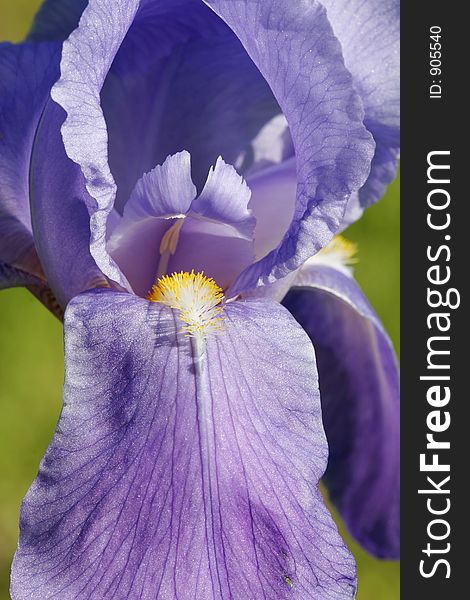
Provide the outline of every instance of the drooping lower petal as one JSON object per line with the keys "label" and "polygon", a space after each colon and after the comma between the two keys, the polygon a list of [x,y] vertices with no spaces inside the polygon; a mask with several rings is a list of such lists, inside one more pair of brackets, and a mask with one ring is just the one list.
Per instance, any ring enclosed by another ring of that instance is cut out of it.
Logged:
{"label": "drooping lower petal", "polygon": [[207,338],[205,344],[177,331],[181,323],[171,309],[125,294],[105,290],[85,293],[70,302],[65,323],[66,376],[63,409],[55,436],[22,507],[20,543],[13,566],[12,600],[31,598],[156,600],[239,600],[243,598],[321,600],[354,598],[355,586],[354,564],[322,502],[316,485],[326,465],[327,449],[322,427],[313,351],[303,331],[279,304],[267,302],[230,303],[224,311],[224,331]]}
{"label": "drooping lower petal", "polygon": [[44,284],[44,281],[37,277],[29,273],[5,263],[0,262],[0,289],[5,289],[13,287],[24,287],[30,285],[39,285]]}
{"label": "drooping lower petal", "polygon": [[284,304],[308,333],[314,345],[317,358],[323,415],[330,453],[325,479],[333,502],[337,505],[352,535],[369,551],[378,557],[399,558],[399,375],[395,356],[391,343],[378,318],[352,277],[330,266],[312,265],[301,270],[292,290],[284,300]]}

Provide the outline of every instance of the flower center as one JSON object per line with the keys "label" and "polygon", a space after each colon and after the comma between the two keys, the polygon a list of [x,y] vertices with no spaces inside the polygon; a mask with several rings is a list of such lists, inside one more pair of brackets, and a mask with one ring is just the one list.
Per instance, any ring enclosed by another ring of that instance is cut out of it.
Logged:
{"label": "flower center", "polygon": [[223,291],[212,278],[205,277],[202,271],[194,274],[194,270],[190,272],[180,272],[160,277],[147,295],[148,300],[161,303],[169,307],[180,311],[180,319],[186,324],[184,331],[191,335],[205,336],[222,330],[222,303],[224,299]]}

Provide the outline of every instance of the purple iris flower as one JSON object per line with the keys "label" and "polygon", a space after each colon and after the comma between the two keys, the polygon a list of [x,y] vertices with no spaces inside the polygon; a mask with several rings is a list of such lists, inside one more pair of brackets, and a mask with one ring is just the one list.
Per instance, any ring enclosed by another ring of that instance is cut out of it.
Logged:
{"label": "purple iris flower", "polygon": [[12,569],[12,599],[261,600],[354,598],[356,587],[355,565],[316,487],[326,468],[325,483],[353,535],[370,551],[382,557],[398,557],[398,377],[394,354],[385,330],[349,273],[350,247],[333,237],[380,196],[395,173],[398,149],[397,47],[398,11],[396,0],[89,0],[46,0],[25,43],[0,47],[0,287],[25,285],[61,318],[65,309],[65,376],[63,409],[52,441],[22,506],[19,544]]}

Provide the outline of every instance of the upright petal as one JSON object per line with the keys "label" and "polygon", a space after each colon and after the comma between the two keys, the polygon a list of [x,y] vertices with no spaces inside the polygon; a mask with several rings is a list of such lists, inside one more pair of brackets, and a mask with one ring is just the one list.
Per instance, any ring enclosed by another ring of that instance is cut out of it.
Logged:
{"label": "upright petal", "polygon": [[50,87],[57,77],[60,54],[60,47],[55,44],[37,44],[27,43],[19,45],[5,43],[0,45],[0,239],[0,261],[35,275],[42,277],[42,270],[35,248],[32,233],[29,196],[29,173],[32,147],[36,129],[46,101]]}
{"label": "upright petal", "polygon": [[[374,144],[362,124],[363,111],[342,59],[340,46],[333,34],[323,9],[316,1],[307,5],[299,0],[288,6],[278,0],[261,1],[209,2],[218,17],[201,0],[101,2],[90,0],[78,27],[64,44],[61,78],[52,95],[68,114],[62,130],[67,155],[82,168],[88,193],[97,202],[91,213],[91,253],[102,273],[119,284],[126,285],[122,274],[106,252],[103,225],[116,199],[116,185],[108,163],[108,141],[111,161],[122,196],[117,198],[117,209],[121,209],[139,174],[126,175],[126,165],[137,156],[138,168],[148,170],[174,151],[186,149],[193,155],[196,186],[205,175],[214,153],[233,163],[262,127],[279,112],[279,103],[289,121],[297,158],[299,184],[294,219],[282,245],[246,272],[239,282],[240,289],[283,276],[328,242],[338,227],[349,195],[363,184],[368,172]],[[145,152],[122,153],[136,135]],[[146,119],[137,121],[118,108],[124,105]],[[100,106],[100,91],[106,120]],[[135,79],[143,84],[132,86]]]}
{"label": "upright petal", "polygon": [[188,212],[192,202],[198,193],[191,179],[191,156],[186,150],[168,157],[162,165],[158,165],[138,181],[125,207],[124,213],[125,219],[136,219],[144,217],[156,217],[165,218],[184,215]]}
{"label": "upright petal", "polygon": [[[62,45],[61,76],[51,91],[52,98],[65,110],[66,118],[61,127],[63,142],[69,162],[68,168],[65,160],[61,161],[64,179],[73,180],[75,188],[85,186],[75,203],[80,213],[85,206],[89,214],[89,251],[100,271],[121,286],[127,287],[127,281],[106,250],[106,217],[113,208],[116,186],[108,166],[107,131],[99,100],[99,94],[114,57],[135,15],[139,4],[138,0],[123,1],[117,4],[91,0],[82,15],[79,26]],[[49,218],[54,220],[54,228],[62,234],[62,244],[67,240],[64,234],[70,230],[69,215],[60,210],[59,197],[51,200],[48,206]],[[51,261],[59,262],[63,259],[57,255],[58,248],[47,241],[47,230],[51,229],[51,221],[39,232]],[[51,126],[43,126],[44,136],[55,135],[54,128],[59,125],[55,109],[51,109]],[[71,294],[62,284],[61,296],[70,298]],[[80,175],[75,173],[78,164],[84,180],[82,184]],[[84,232],[81,227],[76,237],[83,239]],[[51,263],[50,268],[54,272],[56,265]]]}
{"label": "upright petal", "polygon": [[112,65],[102,92],[103,109],[109,131],[110,165],[117,182],[117,205],[121,211],[135,182],[143,172],[162,162],[167,155],[186,149],[193,157],[193,178],[200,192],[203,186],[209,169],[221,155],[227,163],[241,165],[237,161],[266,122],[281,111],[269,87],[231,29],[200,0],[146,0],[141,6]]}
{"label": "upright petal", "polygon": [[51,40],[64,41],[77,26],[81,15],[89,0],[44,0],[38,12],[35,17],[32,28],[28,35],[28,40],[35,41],[46,41]]}
{"label": "upright petal", "polygon": [[201,193],[191,206],[192,211],[208,220],[228,225],[242,238],[252,241],[255,224],[255,219],[248,208],[251,192],[243,179],[230,164],[226,164],[220,156],[214,167],[211,167],[206,183]]}
{"label": "upright petal", "polygon": [[258,134],[252,141],[250,146],[240,158],[243,160],[241,167],[244,171],[245,177],[249,177],[261,170],[281,163],[294,157],[294,150],[287,120],[283,114],[279,114],[274,117],[260,130]]}
{"label": "upright petal", "polygon": [[[43,113],[34,143],[30,174],[31,211],[36,246],[47,280],[63,309],[70,299],[82,291],[98,285],[109,285],[90,252],[90,213],[96,210],[96,202],[87,191],[83,174],[78,165],[72,162],[65,152],[60,129],[65,117],[63,110],[54,102],[49,101]],[[94,231],[106,233],[106,219],[100,214],[93,224]],[[110,260],[106,253],[101,261]]]}
{"label": "upright petal", "polygon": [[[191,158],[188,152],[183,151],[166,159],[163,165],[158,165],[138,181],[125,207],[123,216],[115,223],[107,245],[107,249],[129,281],[135,293],[145,296],[155,281],[159,263],[161,242],[164,235],[175,222],[171,219],[183,216],[188,212],[197,192],[191,178]],[[109,216],[118,214],[114,210]]]}
{"label": "upright petal", "polygon": [[294,218],[280,246],[246,271],[235,286],[242,290],[252,286],[258,281],[265,283],[284,276],[328,243],[339,227],[348,199],[353,192],[361,187],[368,175],[374,144],[362,125],[363,111],[362,105],[352,86],[351,76],[344,66],[340,45],[334,35],[324,9],[318,2],[271,0],[205,0],[223,18],[237,35],[251,58],[267,81],[276,97],[289,125],[296,157],[298,186]]}
{"label": "upright petal", "polygon": [[310,336],[316,350],[324,422],[330,450],[329,462],[325,478],[332,500],[338,507],[353,536],[368,550],[376,556],[386,558],[399,558],[399,376],[393,348],[377,316],[352,278],[345,273],[329,266],[313,265],[300,272],[294,288],[283,302]]}
{"label": "upright petal", "polygon": [[181,230],[181,234],[177,248],[168,264],[168,271],[202,271],[207,275],[215,279],[224,290],[229,298],[233,296],[231,288],[238,275],[254,261],[254,249],[253,234],[256,220],[248,206],[251,195],[251,191],[242,177],[229,165],[219,158],[215,166],[209,172],[206,183],[199,197],[193,201],[188,217]]}
{"label": "upright petal", "polygon": [[108,291],[93,291],[77,297],[68,306],[65,325],[66,373],[63,409],[55,435],[22,508],[20,541],[13,567],[12,600],[31,598],[153,600],[158,597],[185,600],[238,600],[245,598],[320,600],[354,598],[355,586],[354,564],[322,502],[316,485],[326,465],[327,451],[322,425],[313,351],[307,336],[279,304],[263,302],[233,303],[226,308],[224,333],[208,338],[204,349],[194,339],[175,331],[176,319],[171,310],[132,296]]}
{"label": "upright petal", "polygon": [[377,145],[369,178],[359,193],[359,197],[353,197],[350,202],[363,209],[380,199],[383,195],[386,187],[396,175],[399,146],[399,97],[400,93],[399,80],[399,41],[400,33],[399,0],[350,0],[346,3],[342,0],[322,0],[334,31],[341,43],[346,66],[353,75],[354,83],[364,103],[366,127],[373,135]]}
{"label": "upright petal", "polygon": [[255,251],[257,259],[261,259],[280,244],[289,228],[294,216],[296,206],[297,175],[295,156],[282,162],[260,170],[249,177],[247,181],[252,193],[250,207],[256,219],[255,240]]}

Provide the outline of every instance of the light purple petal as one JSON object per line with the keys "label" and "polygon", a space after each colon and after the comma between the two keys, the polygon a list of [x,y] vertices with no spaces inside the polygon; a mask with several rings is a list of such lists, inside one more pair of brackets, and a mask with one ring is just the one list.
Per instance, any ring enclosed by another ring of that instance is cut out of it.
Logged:
{"label": "light purple petal", "polygon": [[373,152],[373,144],[362,123],[363,112],[362,104],[353,89],[350,75],[344,66],[340,46],[332,31],[323,7],[316,2],[273,0],[206,0],[208,4],[221,16],[236,33],[250,56],[270,85],[287,119],[292,137],[297,163],[297,200],[294,218],[288,233],[279,248],[246,271],[235,286],[241,290],[251,287],[258,281],[265,283],[284,276],[328,243],[339,227],[348,199],[353,192],[361,187],[367,177]]}
{"label": "light purple petal", "polygon": [[356,192],[351,195],[344,215],[342,221],[340,232],[344,231],[347,227],[356,221],[361,217],[363,213],[363,209],[360,203],[359,196],[359,192]]}
{"label": "light purple petal", "polygon": [[253,175],[261,170],[277,165],[294,157],[294,150],[290,133],[287,121],[283,114],[279,114],[274,117],[261,129],[256,137],[252,141],[248,150],[242,156],[243,161],[240,167],[244,173],[245,178],[249,179]]}
{"label": "light purple petal", "polygon": [[363,101],[365,110],[365,125],[373,135],[377,145],[370,176],[359,194],[359,198],[352,198],[351,202],[359,201],[359,206],[363,209],[380,199],[383,195],[386,187],[396,175],[399,144],[400,87],[399,66],[400,57],[399,42],[399,0],[322,0],[335,33],[341,43],[346,66],[353,76],[355,86]]}
{"label": "light purple petal", "polygon": [[131,288],[137,295],[144,297],[155,282],[160,258],[160,245],[162,238],[173,222],[154,218],[149,218],[140,221],[124,223],[123,218],[115,229],[109,240],[107,248],[110,254],[128,281]]}
{"label": "light purple petal", "polygon": [[37,125],[50,87],[58,75],[58,68],[60,49],[56,44],[33,44],[29,43],[18,45],[6,43],[0,45],[0,261],[14,266],[37,276],[42,276],[42,270],[34,245],[31,222],[29,195],[29,172],[32,146]]}
{"label": "light purple petal", "polygon": [[160,257],[160,243],[164,234],[175,222],[170,218],[186,215],[197,192],[191,178],[190,154],[184,151],[167,158],[163,164],[157,166],[138,181],[125,207],[122,219],[116,210],[111,211],[107,226],[112,232],[109,236],[107,249],[132,286],[135,293],[144,297],[155,281]]}
{"label": "light purple petal", "polygon": [[149,217],[157,217],[164,218],[182,215],[187,213],[196,195],[197,191],[191,179],[191,158],[188,152],[184,151],[168,157],[162,165],[158,165],[151,171],[143,176],[137,183],[124,209],[124,220],[137,220]]}
{"label": "light purple petal", "polygon": [[35,42],[41,41],[54,40],[64,41],[77,26],[81,15],[89,0],[44,0],[39,10],[34,19],[33,25],[27,39]]}
{"label": "light purple petal", "polygon": [[378,318],[352,277],[331,267],[314,265],[301,270],[293,289],[284,300],[284,304],[308,333],[314,345],[318,364],[323,416],[330,452],[328,467],[325,478],[332,500],[338,507],[353,536],[370,552],[381,558],[399,558],[399,493],[400,481],[399,426],[399,375],[393,347]]}
{"label": "light purple petal", "polygon": [[[298,181],[297,202],[293,223],[281,246],[247,271],[237,284],[241,289],[285,275],[327,243],[338,228],[348,196],[365,181],[374,146],[362,123],[362,108],[343,63],[339,44],[332,32],[323,8],[317,3],[307,5],[299,0],[287,6],[277,0],[246,2],[207,2],[238,37],[251,60],[249,69],[239,42],[230,30],[213,15],[208,20],[201,45],[191,46],[188,35],[192,40],[201,22],[203,3],[195,0],[179,0],[175,3],[147,1],[139,9],[137,0],[110,2],[91,0],[81,19],[81,23],[64,45],[61,78],[53,90],[53,98],[66,110],[67,118],[62,129],[67,154],[83,171],[88,192],[97,204],[91,212],[91,253],[102,273],[122,286],[126,285],[125,279],[107,253],[105,246],[105,222],[116,196],[116,186],[108,164],[108,141],[104,116],[99,103],[101,90],[110,131],[123,130],[119,142],[109,144],[117,176],[120,164],[136,154],[131,152],[116,158],[132,137],[128,133],[134,125],[120,111],[110,112],[110,104],[127,98],[134,114],[149,114],[138,103],[134,104],[126,94],[119,96],[118,88],[127,85],[122,76],[127,70],[153,87],[160,99],[146,125],[150,136],[141,136],[143,145],[163,143],[154,154],[157,160],[149,166],[139,159],[139,167],[147,170],[160,162],[158,156],[186,148],[194,156],[200,148],[211,148],[197,164],[204,166],[216,147],[227,162],[234,162],[219,146],[227,131],[236,131],[237,121],[223,119],[219,132],[217,119],[211,119],[210,128],[219,133],[206,145],[200,127],[191,122],[196,137],[180,136],[181,129],[173,125],[186,119],[185,106],[195,98],[193,81],[199,81],[199,89],[209,81],[214,73],[210,55],[234,59],[229,77],[251,92],[251,87],[245,85],[249,78],[263,82],[253,65],[258,67],[282,107],[289,123],[297,158]],[[245,147],[261,128],[279,111],[264,82],[260,102],[256,101],[243,131],[252,131],[252,137],[244,140]],[[234,100],[234,95],[204,97],[214,115],[245,114]],[[165,59],[168,70],[157,69],[162,87],[145,77],[151,56],[157,61]],[[239,54],[219,54],[219,32],[224,43],[227,38]],[[173,107],[165,120],[165,127],[159,127],[166,97]],[[146,88],[136,87],[136,97],[154,99],[155,95],[142,93]],[[205,60],[184,62],[185,53]],[[231,153],[238,157],[242,148],[235,143]],[[200,182],[201,168],[197,167],[195,182]],[[154,25],[163,37],[155,38]],[[206,118],[208,112],[200,110],[200,118]],[[252,106],[242,94],[243,105]]]}
{"label": "light purple petal", "polygon": [[[79,165],[84,177],[85,187],[91,201],[87,203],[90,214],[90,252],[101,272],[125,288],[127,281],[106,251],[106,220],[113,207],[116,190],[116,186],[108,165],[108,142],[106,125],[101,108],[99,94],[114,57],[135,15],[139,4],[138,0],[115,3],[91,0],[80,18],[80,25],[63,44],[60,79],[52,89],[51,96],[66,112],[66,119],[61,128],[63,141],[68,158]],[[56,228],[65,230],[63,215],[55,214]]]}
{"label": "light purple petal", "polygon": [[[129,281],[135,293],[144,297],[159,276],[176,271],[203,271],[207,275],[214,278],[222,288],[227,289],[244,269],[254,261],[253,238],[254,219],[247,207],[250,196],[250,190],[231,165],[226,165],[221,158],[210,172],[201,196],[195,199],[196,189],[191,179],[190,154],[184,151],[168,158],[162,166],[158,166],[138,182],[124,210],[124,215],[114,227],[106,247]],[[170,228],[179,227],[174,248],[162,250],[161,243]],[[161,252],[168,255],[161,260]]]}
{"label": "light purple petal", "polygon": [[94,200],[87,192],[83,175],[78,165],[72,162],[66,155],[60,131],[65,115],[60,107],[50,101],[44,110],[35,140],[31,164],[30,178],[32,219],[36,245],[47,280],[63,309],[69,300],[77,294],[96,285],[106,285],[107,282],[90,253],[90,212],[97,206]]}
{"label": "light purple petal", "polygon": [[[144,172],[163,162],[166,156],[185,149],[191,153],[194,182],[200,192],[210,169],[221,155],[227,163],[240,166],[237,161],[260,130],[280,109],[269,87],[230,28],[200,0],[148,1],[143,3],[114,61],[104,85],[101,98],[109,133],[110,167],[118,185],[116,204],[121,211],[135,183]],[[250,157],[246,157],[246,165],[250,164]]]}
{"label": "light purple petal", "polygon": [[239,274],[252,263],[254,259],[253,242],[239,237],[234,236],[233,228],[224,224],[216,223],[210,223],[198,219],[188,218],[182,228],[178,246],[175,255],[170,258],[168,272],[191,271],[204,271],[205,275],[214,278],[218,285],[227,291],[227,297],[232,297],[231,287]]}
{"label": "light purple petal", "polygon": [[297,181],[296,162],[294,157],[290,159],[263,169],[250,176],[247,181],[252,193],[250,207],[256,220],[256,226],[254,239],[256,259],[261,259],[280,244],[294,217],[296,200]]}
{"label": "light purple petal", "polygon": [[153,600],[163,598],[183,600],[300,599],[336,600],[355,597],[354,563],[321,499],[316,485],[326,465],[327,451],[322,425],[313,351],[307,336],[279,304],[266,302],[235,302],[226,308],[225,332],[209,339],[201,359],[189,337],[174,332],[179,321],[170,310],[129,295],[96,290],[77,297],[68,306],[65,327],[66,375],[63,409],[55,436],[22,507],[20,544],[13,564],[12,600],[31,598]]}
{"label": "light purple petal", "polygon": [[208,220],[226,224],[236,231],[237,236],[252,241],[255,224],[255,219],[248,208],[248,203],[252,193],[243,179],[232,166],[227,164],[219,157],[214,167],[211,167],[206,183],[201,193],[191,206],[192,211]]}

